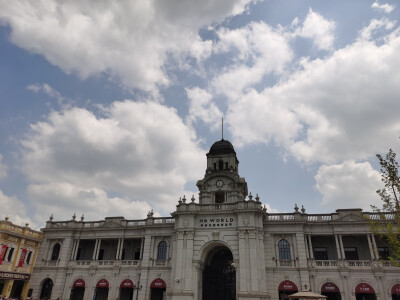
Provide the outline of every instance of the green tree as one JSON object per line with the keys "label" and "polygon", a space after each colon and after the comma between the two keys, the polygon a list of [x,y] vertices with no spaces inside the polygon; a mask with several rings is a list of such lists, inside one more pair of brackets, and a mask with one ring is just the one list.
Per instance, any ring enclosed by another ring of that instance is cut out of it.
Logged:
{"label": "green tree", "polygon": [[400,267],[400,205],[399,201],[400,193],[399,163],[396,159],[396,154],[391,148],[384,158],[381,154],[377,154],[381,168],[380,167],[382,181],[385,186],[381,189],[377,190],[377,193],[380,197],[383,203],[381,208],[375,206],[371,206],[372,210],[377,213],[379,217],[377,219],[371,220],[371,226],[372,232],[387,241],[390,254],[389,258],[392,264]]}

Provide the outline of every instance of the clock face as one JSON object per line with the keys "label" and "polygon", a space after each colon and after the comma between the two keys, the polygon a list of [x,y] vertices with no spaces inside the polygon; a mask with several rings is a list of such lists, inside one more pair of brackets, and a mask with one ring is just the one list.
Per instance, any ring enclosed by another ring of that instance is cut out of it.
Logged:
{"label": "clock face", "polygon": [[216,183],[216,185],[219,189],[223,187],[222,186],[224,185],[224,182],[221,180],[218,180]]}

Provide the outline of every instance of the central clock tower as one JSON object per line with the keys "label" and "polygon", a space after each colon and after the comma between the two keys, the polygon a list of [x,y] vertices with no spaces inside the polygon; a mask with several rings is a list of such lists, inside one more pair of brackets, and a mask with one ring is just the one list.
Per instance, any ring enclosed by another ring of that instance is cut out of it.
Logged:
{"label": "central clock tower", "polygon": [[247,184],[244,178],[240,177],[239,178],[238,169],[239,162],[237,158],[236,153],[232,145],[229,141],[223,139],[214,143],[207,154],[207,167],[204,178],[196,183],[200,191],[199,198],[199,204],[214,204],[233,203],[245,200],[248,193]]}

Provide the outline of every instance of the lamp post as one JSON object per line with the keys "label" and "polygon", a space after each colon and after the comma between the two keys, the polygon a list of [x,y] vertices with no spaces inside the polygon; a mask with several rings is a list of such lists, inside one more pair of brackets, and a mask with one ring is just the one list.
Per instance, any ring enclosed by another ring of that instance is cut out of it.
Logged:
{"label": "lamp post", "polygon": [[138,281],[136,286],[133,287],[134,292],[135,290],[137,291],[136,296],[136,300],[138,300],[138,296],[139,292],[142,288],[142,284],[141,286],[140,281]]}

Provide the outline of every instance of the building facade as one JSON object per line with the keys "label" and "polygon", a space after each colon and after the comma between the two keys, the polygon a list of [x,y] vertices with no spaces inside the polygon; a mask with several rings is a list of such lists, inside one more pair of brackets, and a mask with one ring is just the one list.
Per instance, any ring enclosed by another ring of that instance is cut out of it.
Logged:
{"label": "building facade", "polygon": [[44,234],[32,280],[33,299],[103,300],[108,299],[129,300],[133,299],[148,300],[235,300],[287,299],[288,295],[303,289],[327,295],[329,299],[396,299],[400,299],[400,268],[392,266],[385,258],[390,254],[385,241],[371,234],[366,218],[379,218],[375,213],[363,213],[361,209],[347,209],[328,214],[307,214],[304,208],[300,209],[296,205],[293,213],[269,213],[257,197],[248,192],[246,180],[239,176],[239,162],[232,144],[224,139],[213,144],[207,156],[207,166],[204,178],[198,181],[199,197],[180,198],[171,217],[155,218],[151,211],[144,220],[128,220],[123,217],[108,217],[98,222],[85,222],[83,218],[60,222],[49,220],[43,230]]}
{"label": "building facade", "polygon": [[6,216],[5,220],[0,221],[0,294],[4,297],[17,298],[22,297],[25,299],[29,293],[29,287],[31,276],[42,236],[42,232],[35,231],[29,228],[27,224],[23,227],[12,224]]}

